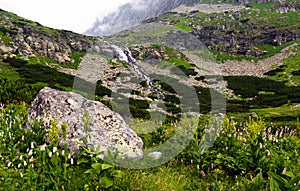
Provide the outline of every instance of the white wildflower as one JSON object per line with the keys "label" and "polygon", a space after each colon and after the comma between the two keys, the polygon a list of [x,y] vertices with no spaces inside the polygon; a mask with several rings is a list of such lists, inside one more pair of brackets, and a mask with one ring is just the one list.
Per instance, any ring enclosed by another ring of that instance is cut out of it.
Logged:
{"label": "white wildflower", "polygon": [[41,151],[45,151],[46,147],[46,144],[42,144],[44,145],[41,145],[40,150]]}
{"label": "white wildflower", "polygon": [[53,147],[53,152],[54,154],[57,150],[57,147]]}

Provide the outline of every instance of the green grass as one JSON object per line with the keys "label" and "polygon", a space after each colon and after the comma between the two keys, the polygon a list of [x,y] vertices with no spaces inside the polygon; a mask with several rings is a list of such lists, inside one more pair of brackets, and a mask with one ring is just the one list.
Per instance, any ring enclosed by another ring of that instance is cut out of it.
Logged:
{"label": "green grass", "polygon": [[2,31],[0,31],[0,35],[3,42],[6,46],[10,46],[10,44],[11,40],[8,36],[4,35]]}
{"label": "green grass", "polygon": [[85,55],[87,53],[83,53],[75,51],[71,54],[73,55],[69,55],[71,56],[69,57],[75,61],[73,63],[69,63],[67,67],[66,65],[67,68],[76,69],[78,68],[79,64],[80,64],[82,59]]}
{"label": "green grass", "polygon": [[15,68],[8,65],[4,65],[3,63],[0,63],[0,71],[1,69],[0,76],[2,78],[6,78],[12,81],[16,81],[16,80],[20,79],[20,77],[16,71]]}
{"label": "green grass", "polygon": [[172,190],[183,191],[191,184],[191,177],[190,173],[191,169],[188,167],[183,166],[179,166],[175,164],[169,163],[171,164],[164,165],[160,167],[154,168],[150,170],[126,170],[124,178],[120,183],[124,190],[144,190],[155,191],[157,190],[168,191]]}
{"label": "green grass", "polygon": [[247,57],[243,55],[235,55],[227,53],[223,53],[213,50],[209,51],[215,56],[215,59],[214,60],[219,63],[223,63],[228,60],[236,60],[240,61],[245,60],[252,60],[256,62],[260,59],[253,57]]}
{"label": "green grass", "polygon": [[[298,71],[300,67],[300,56],[299,49],[300,51],[300,46],[298,45],[292,50],[290,50],[296,53],[296,54],[290,56],[284,60],[283,61],[283,65],[279,66],[274,65],[274,70],[281,68],[282,69],[277,72],[276,72],[272,75],[267,76],[268,78],[279,81],[287,81],[287,83],[286,84],[290,86],[294,85],[298,85],[300,84],[300,80],[298,76],[292,75],[292,74],[294,71]],[[291,77],[291,78],[289,77],[290,75]]]}
{"label": "green grass", "polygon": [[256,109],[250,110],[255,112],[264,118],[269,124],[272,123],[273,125],[280,126],[285,125],[294,126],[297,124],[297,120],[299,120],[300,116],[300,104],[285,104],[285,105],[278,107],[274,108],[270,108]]}
{"label": "green grass", "polygon": [[[199,122],[199,126],[190,144],[177,156],[166,163],[149,169],[139,170],[121,168],[111,165],[96,157],[97,153],[88,149],[81,149],[77,159],[64,148],[59,147],[54,150],[54,145],[46,140],[46,132],[40,123],[35,123],[30,127],[35,133],[26,128],[27,116],[27,104],[18,105],[6,104],[4,108],[0,108],[0,133],[1,137],[0,144],[0,190],[6,190],[117,190],[174,190],[178,191],[193,190],[270,190],[274,187],[278,190],[297,190],[299,186],[300,159],[296,151],[300,149],[300,125],[291,128],[268,126],[260,119],[249,119],[241,125],[235,120],[224,117],[223,128],[213,145],[202,154],[199,154],[201,139],[205,132],[204,128],[209,123],[209,116],[202,116]],[[162,139],[168,129],[162,129],[162,131],[153,134],[144,142],[148,145]],[[212,127],[208,135],[213,135],[218,131]],[[279,137],[276,131],[283,132]],[[276,185],[271,185],[274,180]],[[286,167],[286,173],[282,171]]]}
{"label": "green grass", "polygon": [[182,31],[186,31],[189,32],[193,30],[193,28],[182,23],[178,23],[174,25],[175,27],[184,30]]}

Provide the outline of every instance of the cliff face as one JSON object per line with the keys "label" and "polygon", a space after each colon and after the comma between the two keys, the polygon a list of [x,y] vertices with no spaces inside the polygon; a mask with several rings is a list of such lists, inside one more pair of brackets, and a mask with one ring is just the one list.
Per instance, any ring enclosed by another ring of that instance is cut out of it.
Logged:
{"label": "cliff face", "polygon": [[109,15],[102,20],[97,20],[92,27],[85,32],[87,35],[98,36],[105,36],[113,34],[137,25],[141,23],[141,22],[150,18],[158,16],[171,10],[181,5],[189,5],[187,6],[193,5],[200,2],[197,0],[163,0],[165,1],[157,0],[153,0],[149,1],[145,0],[141,0],[134,3],[129,3],[124,5],[120,7],[118,11]]}
{"label": "cliff face", "polygon": [[268,53],[268,51],[261,47],[265,45],[272,46],[279,46],[298,39],[300,38],[299,15],[300,2],[285,3],[276,1],[276,3],[268,4],[261,7],[259,3],[254,6],[248,5],[245,7],[230,11],[225,10],[216,14],[204,14],[198,10],[178,13],[174,12],[168,14],[161,18],[153,19],[152,21],[162,22],[166,24],[171,24],[188,31],[199,38],[210,50],[214,50],[220,52],[251,57],[259,57]]}
{"label": "cliff face", "polygon": [[60,63],[65,64],[70,62],[74,62],[71,55],[75,52],[86,52],[93,44],[93,40],[88,37],[68,31],[61,30],[57,30],[41,26],[39,23],[33,22],[19,17],[11,13],[0,10],[0,36],[1,34],[0,43],[0,58],[14,57],[18,55],[26,59],[33,57],[37,55],[41,56],[46,57]]}

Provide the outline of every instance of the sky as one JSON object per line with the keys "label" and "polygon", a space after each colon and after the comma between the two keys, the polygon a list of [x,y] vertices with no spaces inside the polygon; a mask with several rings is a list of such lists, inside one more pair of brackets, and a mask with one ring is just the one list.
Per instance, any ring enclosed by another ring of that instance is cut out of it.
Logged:
{"label": "sky", "polygon": [[57,29],[63,29],[73,31],[78,33],[82,33],[92,26],[97,17],[100,20],[109,13],[116,11],[119,6],[135,0],[0,0],[0,8],[7,11],[12,12],[24,18],[38,22],[42,25]]}

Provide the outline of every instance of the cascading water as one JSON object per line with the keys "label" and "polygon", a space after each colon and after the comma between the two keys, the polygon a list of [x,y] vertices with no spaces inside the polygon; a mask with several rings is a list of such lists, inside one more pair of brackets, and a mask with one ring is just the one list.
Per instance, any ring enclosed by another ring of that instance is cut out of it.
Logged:
{"label": "cascading water", "polygon": [[131,52],[128,47],[124,47],[124,49],[121,48],[115,45],[111,45],[112,49],[113,47],[116,53],[116,57],[118,57],[118,59],[127,63],[138,75],[140,77],[146,81],[147,87],[150,91],[156,93],[159,100],[164,98],[163,92],[156,87],[153,83],[152,79],[136,64],[136,59],[134,58],[133,57]]}

